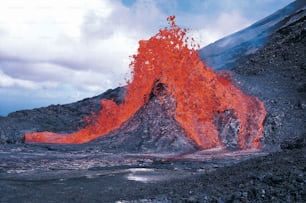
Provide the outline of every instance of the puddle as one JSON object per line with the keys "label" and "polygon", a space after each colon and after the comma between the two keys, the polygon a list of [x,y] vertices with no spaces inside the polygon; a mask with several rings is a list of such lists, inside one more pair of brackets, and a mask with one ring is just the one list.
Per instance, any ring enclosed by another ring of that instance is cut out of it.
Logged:
{"label": "puddle", "polygon": [[130,172],[130,173],[125,176],[126,179],[138,182],[147,183],[152,183],[164,180],[169,179],[169,178],[166,171],[162,171],[157,169],[147,168],[134,168],[126,170]]}
{"label": "puddle", "polygon": [[124,176],[128,180],[136,181],[139,182],[148,183],[153,181],[154,182],[155,180],[150,174],[154,173],[154,169],[148,168],[132,168],[125,170],[130,173]]}

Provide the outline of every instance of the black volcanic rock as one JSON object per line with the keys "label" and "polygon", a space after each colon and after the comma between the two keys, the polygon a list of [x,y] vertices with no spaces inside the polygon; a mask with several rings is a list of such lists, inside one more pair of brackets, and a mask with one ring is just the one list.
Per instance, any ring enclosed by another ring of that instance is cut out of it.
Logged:
{"label": "black volcanic rock", "polygon": [[238,141],[239,125],[239,121],[235,115],[234,116],[234,111],[230,110],[227,110],[221,113],[217,113],[214,118],[215,122],[214,122],[217,128],[219,133],[218,135],[219,139],[223,144],[225,146],[228,148],[234,148],[232,149],[238,148]]}
{"label": "black volcanic rock", "polygon": [[306,138],[306,93],[303,88],[306,84],[306,9],[305,8],[280,21],[281,26],[269,39],[265,46],[264,46],[256,52],[239,58],[236,65],[233,70],[236,73],[235,78],[237,84],[250,94],[259,97],[265,104],[268,114],[264,125],[265,133],[264,143],[270,148],[272,145],[279,146],[284,141]]}
{"label": "black volcanic rock", "polygon": [[192,152],[198,149],[198,148],[191,139],[189,139],[187,135],[174,118],[174,115],[176,106],[175,101],[172,97],[168,96],[161,98],[156,96],[152,96],[148,103],[142,107],[126,122],[118,129],[103,137],[99,138],[91,143],[93,145],[99,145],[104,150],[117,152],[127,152],[131,153],[135,152],[140,153],[183,153]]}

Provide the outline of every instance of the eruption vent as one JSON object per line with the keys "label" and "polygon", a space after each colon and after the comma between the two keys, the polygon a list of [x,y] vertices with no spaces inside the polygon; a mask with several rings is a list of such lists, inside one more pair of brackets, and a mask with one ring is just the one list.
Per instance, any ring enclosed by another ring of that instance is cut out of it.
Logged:
{"label": "eruption vent", "polygon": [[[88,142],[94,139],[108,134],[118,128],[135,114],[142,106],[148,102],[153,94],[159,98],[160,102],[163,102],[165,97],[171,96],[176,102],[175,112],[169,112],[184,130],[189,137],[200,147],[205,149],[224,145],[228,146],[232,145],[241,148],[258,148],[263,131],[263,123],[266,113],[263,103],[257,98],[246,95],[232,83],[228,73],[216,73],[205,66],[204,62],[200,60],[197,50],[198,46],[188,39],[186,35],[186,29],[182,29],[177,26],[174,21],[175,16],[171,16],[167,19],[171,27],[162,29],[154,36],[147,40],[143,40],[139,41],[139,45],[138,54],[133,56],[133,60],[130,65],[132,72],[132,81],[128,81],[126,96],[124,102],[118,105],[113,100],[101,100],[101,110],[91,118],[89,124],[85,128],[70,134],[58,134],[50,132],[45,132],[25,133],[25,142],[77,144]],[[229,140],[236,138],[236,143]]]}

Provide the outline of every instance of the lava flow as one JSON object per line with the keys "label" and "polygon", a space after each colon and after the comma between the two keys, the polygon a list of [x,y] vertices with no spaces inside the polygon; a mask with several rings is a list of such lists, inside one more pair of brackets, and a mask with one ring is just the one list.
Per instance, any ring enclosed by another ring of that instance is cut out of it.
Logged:
{"label": "lava flow", "polygon": [[[133,56],[133,60],[130,65],[132,72],[132,80],[127,82],[127,93],[124,102],[118,105],[113,100],[101,100],[102,109],[92,117],[87,127],[71,134],[58,134],[50,132],[43,132],[25,133],[25,142],[76,144],[88,142],[94,139],[108,134],[112,131],[119,128],[122,124],[134,115],[137,110],[149,101],[152,90],[156,85],[156,83],[161,84],[166,88],[167,94],[175,99],[176,103],[176,107],[174,117],[190,138],[200,147],[205,149],[224,145],[220,139],[220,130],[216,125],[216,115],[231,111],[238,124],[237,129],[238,141],[237,146],[240,148],[258,148],[263,134],[263,123],[266,113],[263,103],[257,98],[246,95],[232,83],[228,74],[215,73],[200,60],[197,50],[198,46],[193,43],[186,35],[187,30],[179,28],[174,21],[175,17],[171,16],[167,19],[171,25],[167,28],[161,29],[156,35],[147,40],[140,40],[139,45],[138,54]],[[163,101],[163,96],[159,96],[159,100]]]}

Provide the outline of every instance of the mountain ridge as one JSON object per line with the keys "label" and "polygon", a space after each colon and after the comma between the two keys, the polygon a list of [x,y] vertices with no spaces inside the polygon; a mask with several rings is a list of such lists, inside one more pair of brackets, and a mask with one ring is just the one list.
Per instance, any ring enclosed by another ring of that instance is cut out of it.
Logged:
{"label": "mountain ridge", "polygon": [[236,32],[214,42],[206,46],[199,50],[199,54],[202,60],[204,60],[208,66],[213,68],[215,70],[230,69],[234,67],[236,59],[244,55],[248,55],[255,52],[265,44],[270,36],[274,34],[277,30],[284,26],[288,26],[288,22],[294,21],[293,16],[306,9],[306,5],[305,1],[301,0],[297,0],[283,8],[255,23],[242,30]]}

